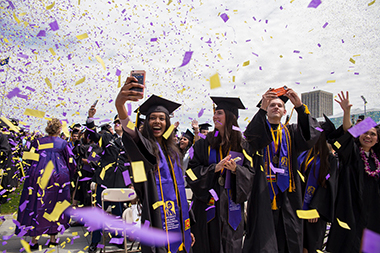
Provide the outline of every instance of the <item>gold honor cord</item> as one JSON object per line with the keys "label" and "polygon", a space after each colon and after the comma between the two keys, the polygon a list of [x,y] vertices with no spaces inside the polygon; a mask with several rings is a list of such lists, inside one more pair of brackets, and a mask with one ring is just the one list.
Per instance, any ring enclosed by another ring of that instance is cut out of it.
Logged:
{"label": "gold honor cord", "polygon": [[270,178],[269,178],[271,186],[272,191],[274,196],[273,199],[271,206],[272,210],[276,210],[278,209],[276,201],[276,194],[273,186],[272,173],[269,163],[271,162],[270,159],[269,144],[267,147],[267,162],[264,163],[265,167],[265,172],[267,176],[268,166],[269,168],[269,174]]}
{"label": "gold honor cord", "polygon": [[[270,129],[273,141],[274,141],[275,147],[274,153],[277,153],[278,148],[280,141],[282,138],[282,131],[279,131],[283,129],[282,127],[281,129],[281,124],[279,124],[276,130],[273,130],[271,127]],[[275,131],[278,132],[276,135],[274,133]]]}
{"label": "gold honor cord", "polygon": [[168,232],[167,225],[166,208],[165,200],[164,197],[163,193],[162,186],[161,178],[159,165],[157,163],[158,172],[160,187],[161,196],[163,203],[163,209],[165,221],[165,229],[167,236],[168,248],[168,252],[172,252],[170,250],[170,245]]}

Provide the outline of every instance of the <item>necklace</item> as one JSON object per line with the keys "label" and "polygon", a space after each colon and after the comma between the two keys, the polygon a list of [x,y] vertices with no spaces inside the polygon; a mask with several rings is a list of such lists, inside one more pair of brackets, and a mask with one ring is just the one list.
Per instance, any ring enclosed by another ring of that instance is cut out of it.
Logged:
{"label": "necklace", "polygon": [[371,156],[374,160],[375,161],[376,169],[375,171],[371,171],[370,168],[367,156],[365,155],[365,151],[360,146],[360,152],[361,158],[363,161],[365,166],[365,170],[368,175],[372,177],[375,177],[379,175],[380,171],[380,163],[374,152],[373,152],[371,148],[370,152]]}

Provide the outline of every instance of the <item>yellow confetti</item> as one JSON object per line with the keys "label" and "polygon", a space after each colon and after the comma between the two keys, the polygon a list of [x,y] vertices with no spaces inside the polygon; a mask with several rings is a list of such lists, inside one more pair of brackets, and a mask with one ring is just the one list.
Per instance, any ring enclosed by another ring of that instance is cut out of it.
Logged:
{"label": "yellow confetti", "polygon": [[297,171],[302,181],[305,182],[305,179],[301,172],[298,170]]}
{"label": "yellow confetti", "polygon": [[118,88],[122,87],[121,86],[121,75],[119,75],[118,78]]}
{"label": "yellow confetti", "polygon": [[172,4],[172,0],[169,0],[168,4],[167,4],[168,6],[171,2]]}
{"label": "yellow confetti", "polygon": [[70,135],[67,125],[67,122],[66,121],[62,121],[62,132],[66,135],[64,136],[69,137]]}
{"label": "yellow confetti", "polygon": [[25,160],[30,160],[39,161],[39,155],[38,153],[30,152],[23,152],[23,156],[22,159]]}
{"label": "yellow confetti", "polygon": [[75,36],[78,37],[76,38],[80,40],[88,38],[88,34],[86,33],[83,34]]}
{"label": "yellow confetti", "polygon": [[46,7],[47,10],[49,10],[53,8],[55,4],[55,2],[53,2],[53,3],[47,6]]}
{"label": "yellow confetti", "polygon": [[135,130],[135,126],[132,121],[129,120],[127,126],[128,128],[134,131]]}
{"label": "yellow confetti", "polygon": [[263,166],[261,165],[260,164],[261,171],[264,172]]}
{"label": "yellow confetti", "polygon": [[368,6],[370,6],[374,4],[376,0],[371,1],[373,2],[368,3]]}
{"label": "yellow confetti", "polygon": [[78,232],[72,232],[73,237],[74,236],[77,236],[78,234]]}
{"label": "yellow confetti", "polygon": [[69,207],[71,206],[70,202],[69,202],[66,200],[62,201],[64,202],[57,202],[53,210],[50,214],[46,213],[44,213],[43,217],[48,220],[51,221],[58,221],[58,220],[63,212],[64,211]]}
{"label": "yellow confetti", "polygon": [[17,23],[20,23],[20,21],[17,17],[15,13],[13,13],[13,16]]}
{"label": "yellow confetti", "polygon": [[222,60],[223,60],[222,56],[219,54],[218,53],[218,57]]}
{"label": "yellow confetti", "polygon": [[243,63],[243,66],[248,66],[250,63],[250,61],[247,61]]}
{"label": "yellow confetti", "polygon": [[97,61],[101,64],[104,70],[106,70],[105,64],[103,60],[102,60],[100,56],[97,56],[95,57]]}
{"label": "yellow confetti", "polygon": [[49,79],[46,77],[45,80],[46,84],[51,88],[49,89],[52,89],[52,85]]}
{"label": "yellow confetti", "polygon": [[327,83],[335,83],[337,81],[335,80],[328,80]]}
{"label": "yellow confetti", "polygon": [[19,131],[19,127],[14,125],[11,121],[10,121],[5,117],[3,115],[0,119],[7,125],[9,126],[10,130],[12,130],[18,133]]}
{"label": "yellow confetti", "polygon": [[337,140],[334,144],[334,147],[335,145],[338,149],[342,146],[341,145]]}
{"label": "yellow confetti", "polygon": [[342,221],[340,221],[337,217],[338,224],[343,228],[348,230],[352,230],[351,229],[348,224]]}
{"label": "yellow confetti", "polygon": [[219,75],[217,72],[215,75],[214,73],[214,75],[210,77],[210,88],[213,89],[220,87],[221,87],[221,85]]}
{"label": "yellow confetti", "polygon": [[49,48],[50,53],[54,56],[56,55],[55,50],[54,52],[53,48]]}
{"label": "yellow confetti", "polygon": [[45,112],[37,110],[27,108],[26,110],[25,108],[24,115],[36,117],[40,118],[44,118]]}
{"label": "yellow confetti", "polygon": [[143,161],[138,161],[136,162],[132,162],[131,167],[132,167],[133,177],[134,182],[137,183],[143,182],[147,181],[146,172],[145,174],[145,169]]}
{"label": "yellow confetti", "polygon": [[235,76],[233,76],[232,81],[235,82]]}
{"label": "yellow confetti", "polygon": [[301,219],[313,219],[318,218],[320,217],[318,211],[315,209],[311,209],[313,210],[296,210],[297,216]]}
{"label": "yellow confetti", "polygon": [[151,206],[155,209],[157,209],[159,207],[164,205],[164,202],[163,201],[159,201],[155,203]]}
{"label": "yellow confetti", "polygon": [[30,253],[31,251],[29,243],[28,244],[25,240],[21,239],[20,241],[22,245],[26,252]]}
{"label": "yellow confetti", "polygon": [[172,132],[175,128],[175,126],[173,125],[171,125],[162,136],[166,139],[168,139],[170,136]]}
{"label": "yellow confetti", "polygon": [[46,187],[48,183],[53,172],[54,166],[52,161],[49,161],[44,170],[44,172],[41,178],[41,180],[39,184],[41,189],[44,190]]}
{"label": "yellow confetti", "polygon": [[38,146],[38,149],[41,150],[46,149],[50,149],[54,148],[54,143],[45,143],[47,144],[42,144]]}
{"label": "yellow confetti", "polygon": [[355,59],[354,61],[351,57],[349,61],[354,64],[355,64]]}
{"label": "yellow confetti", "polygon": [[194,173],[191,168],[190,168],[186,170],[186,173],[192,181],[198,180],[197,179],[197,178],[195,174]]}
{"label": "yellow confetti", "polygon": [[77,81],[76,81],[75,85],[78,85],[84,82],[85,81],[85,77],[82,78]]}

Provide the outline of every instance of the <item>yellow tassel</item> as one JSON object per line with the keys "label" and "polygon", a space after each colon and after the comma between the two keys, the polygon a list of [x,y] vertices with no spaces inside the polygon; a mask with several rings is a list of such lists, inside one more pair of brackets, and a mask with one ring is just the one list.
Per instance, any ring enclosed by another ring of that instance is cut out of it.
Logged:
{"label": "yellow tassel", "polygon": [[292,181],[294,180],[290,180],[289,187],[289,192],[293,192],[295,187],[294,186]]}
{"label": "yellow tassel", "polygon": [[304,104],[305,110],[303,111],[307,114],[310,114],[310,112],[307,106],[307,105]]}
{"label": "yellow tassel", "polygon": [[274,210],[278,210],[277,204],[276,201],[276,196],[274,196],[271,207],[273,211]]}
{"label": "yellow tassel", "polygon": [[139,126],[138,125],[139,113],[140,115],[139,107],[137,110],[136,116],[135,127],[138,129]]}

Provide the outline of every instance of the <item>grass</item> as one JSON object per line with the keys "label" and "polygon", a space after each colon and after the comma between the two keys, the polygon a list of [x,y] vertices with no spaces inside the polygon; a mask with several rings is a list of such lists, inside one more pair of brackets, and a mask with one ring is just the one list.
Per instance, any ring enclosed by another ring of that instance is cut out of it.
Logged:
{"label": "grass", "polygon": [[9,194],[7,198],[10,199],[7,203],[0,205],[0,213],[3,215],[8,214],[12,214],[16,212],[17,212],[19,205],[21,194],[23,187],[23,182],[19,187],[14,190],[11,194]]}

